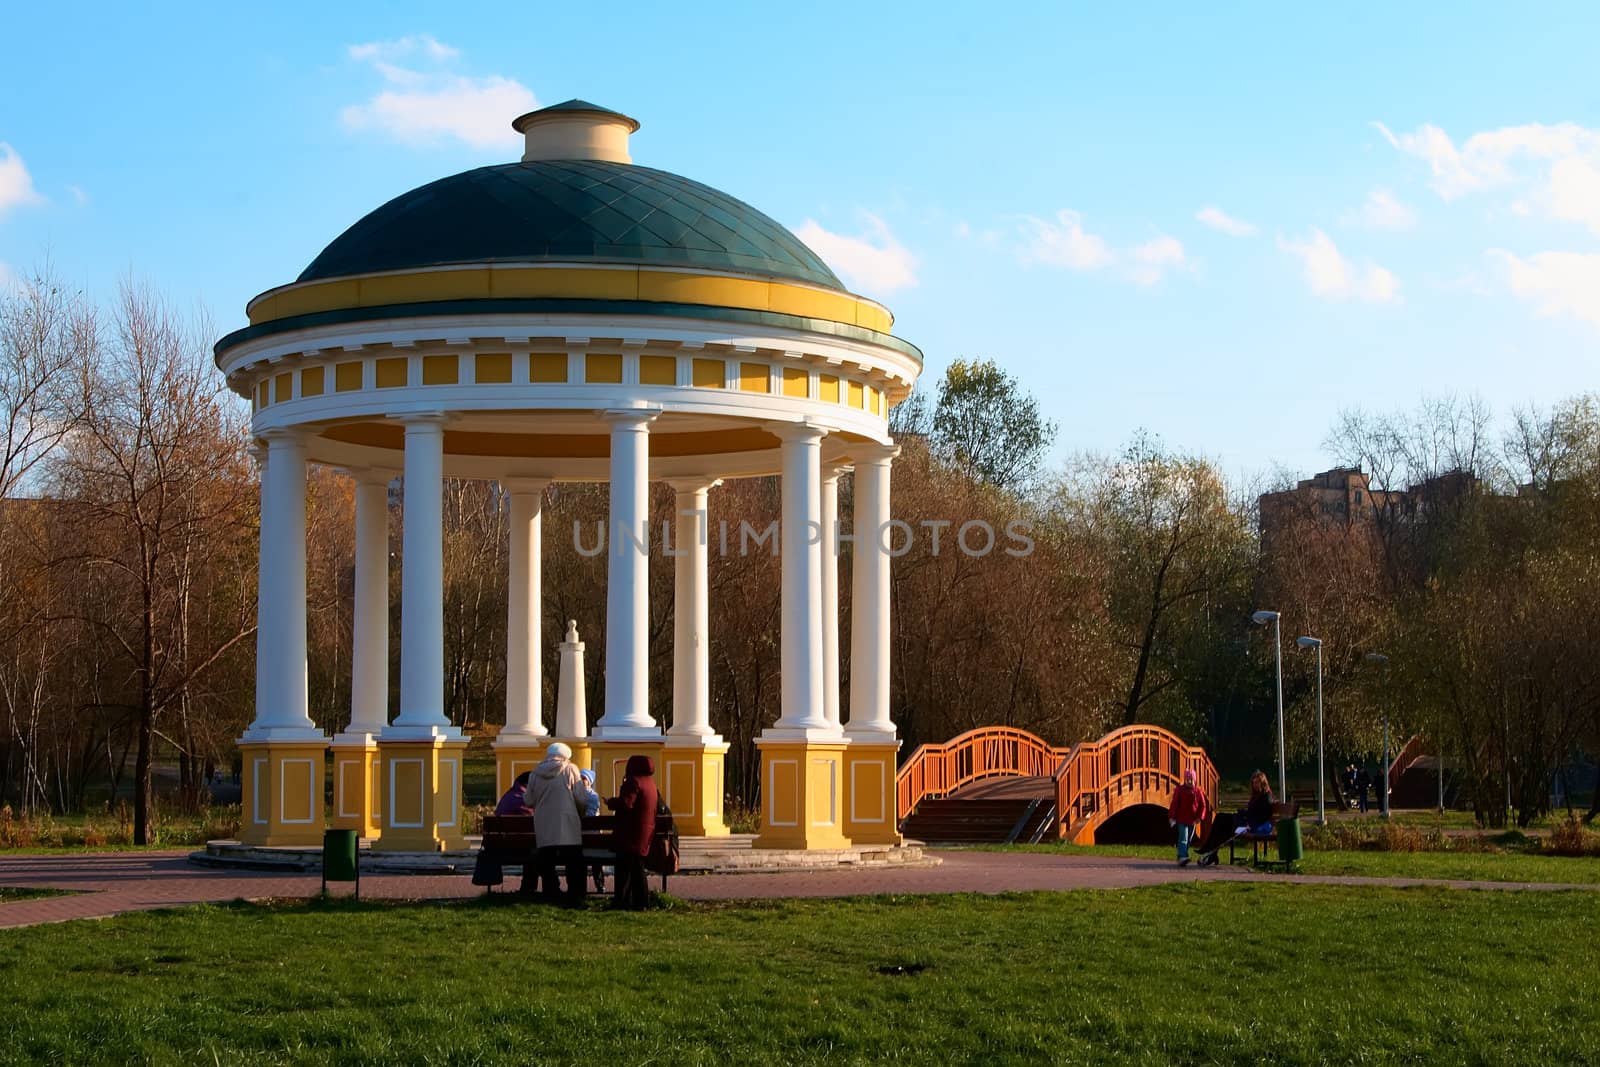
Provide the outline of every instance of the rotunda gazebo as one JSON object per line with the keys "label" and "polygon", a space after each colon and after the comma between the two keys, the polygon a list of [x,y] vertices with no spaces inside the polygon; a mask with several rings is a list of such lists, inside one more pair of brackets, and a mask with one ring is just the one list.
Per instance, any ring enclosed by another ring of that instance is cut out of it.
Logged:
{"label": "rotunda gazebo", "polygon": [[[461,761],[468,741],[443,713],[442,478],[496,479],[509,499],[511,543],[505,727],[495,743],[499,786],[537,762],[551,739],[541,713],[540,506],[550,481],[609,481],[604,710],[588,737],[565,738],[611,796],[629,754],[651,754],[665,796],[685,832],[721,835],[725,744],[708,723],[707,532],[720,478],[781,474],[781,718],[760,736],[762,823],[758,847],[823,848],[896,842],[894,781],[897,738],[889,707],[889,407],[908,393],[922,366],[919,350],[889,333],[893,318],[880,304],[848,293],[828,267],[787,229],[748,205],[695,181],[630,163],[631,118],[576,99],[516,119],[526,145],[521,161],[471,170],[415,189],[376,209],[331,243],[293,283],[266,291],[248,304],[249,325],[216,343],[216,360],[232,388],[253,401],[253,434],[263,447],[255,719],[240,740],[244,768],[243,841],[263,845],[320,843],[326,750],[334,750],[334,819],[387,850],[434,851],[461,846]],[[356,479],[352,721],[330,740],[308,718],[306,684],[306,464],[330,464]],[[669,482],[677,500],[672,719],[664,734],[647,710],[647,482]],[[856,499],[849,718],[840,716],[838,651],[837,508],[838,474],[853,467]],[[404,482],[398,715],[388,719],[388,485]]]}

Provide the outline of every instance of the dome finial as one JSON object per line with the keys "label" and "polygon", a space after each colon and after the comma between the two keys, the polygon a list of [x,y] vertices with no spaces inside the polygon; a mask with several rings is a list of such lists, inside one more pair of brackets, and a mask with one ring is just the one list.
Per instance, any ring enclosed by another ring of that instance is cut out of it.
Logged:
{"label": "dome finial", "polygon": [[582,159],[626,163],[631,163],[628,145],[629,135],[641,125],[628,116],[579,99],[574,99],[522,115],[513,121],[513,128],[525,136],[525,150],[521,161]]}

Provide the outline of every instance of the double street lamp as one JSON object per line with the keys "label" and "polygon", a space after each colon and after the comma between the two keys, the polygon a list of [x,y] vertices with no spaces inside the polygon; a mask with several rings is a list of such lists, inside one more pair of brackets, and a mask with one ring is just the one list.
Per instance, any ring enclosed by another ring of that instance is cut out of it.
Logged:
{"label": "double street lamp", "polygon": [[1318,769],[1317,790],[1318,820],[1319,824],[1326,824],[1325,801],[1325,775],[1322,666],[1322,639],[1310,636],[1297,637],[1297,645],[1303,649],[1315,648],[1317,655],[1317,710],[1318,732]]}
{"label": "double street lamp", "polygon": [[1273,623],[1276,684],[1278,763],[1279,801],[1287,802],[1285,749],[1281,658],[1280,612],[1260,609],[1252,614],[1252,621],[1258,625],[1264,625],[1269,622]]}

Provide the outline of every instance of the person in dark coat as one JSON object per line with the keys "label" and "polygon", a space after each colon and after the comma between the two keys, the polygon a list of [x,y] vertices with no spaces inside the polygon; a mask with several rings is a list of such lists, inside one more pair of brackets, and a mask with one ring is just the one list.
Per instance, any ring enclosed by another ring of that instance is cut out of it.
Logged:
{"label": "person in dark coat", "polygon": [[648,756],[634,755],[629,758],[618,796],[607,801],[607,806],[618,815],[612,844],[616,852],[615,907],[639,911],[649,905],[649,892],[644,860],[648,854],[655,829],[658,793],[653,774],[653,762]]}
{"label": "person in dark coat", "polygon": [[528,802],[527,793],[531,772],[525,771],[517,776],[512,785],[500,799],[494,812],[494,816],[530,816],[535,813]]}

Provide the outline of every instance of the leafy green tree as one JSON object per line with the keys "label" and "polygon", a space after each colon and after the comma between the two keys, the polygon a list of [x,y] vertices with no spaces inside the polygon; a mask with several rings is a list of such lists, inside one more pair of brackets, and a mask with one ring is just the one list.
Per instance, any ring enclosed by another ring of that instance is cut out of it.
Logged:
{"label": "leafy green tree", "polygon": [[1037,399],[1022,389],[1020,383],[991,360],[956,360],[947,368],[929,424],[935,454],[971,479],[1005,490],[1023,490],[1032,483],[1056,435],[1057,425],[1041,416]]}

